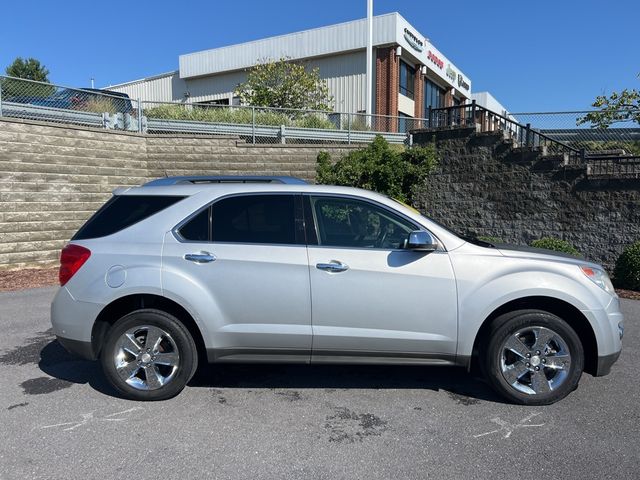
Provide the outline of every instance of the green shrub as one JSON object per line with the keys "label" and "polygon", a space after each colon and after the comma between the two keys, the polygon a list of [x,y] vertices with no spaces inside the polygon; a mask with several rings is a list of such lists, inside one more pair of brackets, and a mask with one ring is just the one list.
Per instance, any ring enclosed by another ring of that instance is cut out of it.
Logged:
{"label": "green shrub", "polygon": [[321,114],[306,114],[294,120],[294,126],[304,128],[329,129],[336,129],[336,125],[325,116]]}
{"label": "green shrub", "polygon": [[626,248],[617,260],[614,271],[614,281],[617,287],[632,290],[640,291],[640,240],[626,247]]}
{"label": "green shrub", "polygon": [[391,146],[383,137],[378,135],[371,144],[364,148],[353,151],[332,165],[330,154],[321,151],[317,156],[316,183],[350,186],[368,189],[384,194],[402,201],[410,201],[414,191],[414,187],[422,183],[426,176],[432,172],[437,164],[437,154],[434,143],[426,146],[418,146],[408,149],[400,147]]}
{"label": "green shrub", "polygon": [[477,239],[486,242],[493,244],[504,243],[503,240],[497,237],[489,236],[478,236]]}
{"label": "green shrub", "polygon": [[574,246],[564,240],[548,237],[540,239],[536,240],[531,243],[532,247],[556,251],[565,253],[576,256],[581,256],[581,254]]}
{"label": "green shrub", "polygon": [[[144,110],[144,115],[150,118],[176,120],[186,120],[215,123],[242,124],[251,124],[253,120],[253,112],[251,108],[216,107],[186,104],[165,104]],[[257,125],[278,126],[282,125],[309,128],[336,129],[335,124],[328,119],[325,115],[313,112],[308,113],[296,111],[286,111],[255,109],[255,121]]]}

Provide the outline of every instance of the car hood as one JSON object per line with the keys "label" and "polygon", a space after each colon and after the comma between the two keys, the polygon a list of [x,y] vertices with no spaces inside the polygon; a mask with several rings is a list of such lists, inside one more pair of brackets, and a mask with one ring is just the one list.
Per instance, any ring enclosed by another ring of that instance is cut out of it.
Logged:
{"label": "car hood", "polygon": [[564,263],[573,263],[580,265],[587,263],[583,257],[555,251],[527,246],[497,243],[493,245],[501,254],[507,257],[520,258],[541,259],[539,260],[557,261],[561,258]]}

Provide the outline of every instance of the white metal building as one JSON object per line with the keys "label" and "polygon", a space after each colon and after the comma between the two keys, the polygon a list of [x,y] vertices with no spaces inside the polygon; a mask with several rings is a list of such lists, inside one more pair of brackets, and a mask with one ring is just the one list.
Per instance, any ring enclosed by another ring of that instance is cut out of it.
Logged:
{"label": "white metal building", "polygon": [[[230,104],[238,103],[233,93],[236,86],[245,80],[247,69],[264,60],[284,58],[303,62],[311,68],[318,67],[321,77],[327,81],[330,93],[334,98],[334,111],[355,113],[365,111],[367,19],[348,22],[230,46],[181,55],[178,70],[106,88],[126,93],[131,97],[149,101]],[[423,35],[397,12],[373,17],[373,112],[378,114],[422,117],[428,108],[457,105],[471,99],[471,80]]]}

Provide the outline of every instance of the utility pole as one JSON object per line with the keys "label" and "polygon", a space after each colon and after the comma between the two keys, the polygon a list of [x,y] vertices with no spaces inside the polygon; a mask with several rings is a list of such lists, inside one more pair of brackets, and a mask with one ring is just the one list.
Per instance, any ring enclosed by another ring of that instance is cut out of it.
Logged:
{"label": "utility pole", "polygon": [[373,32],[373,0],[367,0],[367,35],[366,58],[366,107],[365,111],[367,116],[367,124],[371,125],[372,103],[373,80],[372,77],[372,64],[373,60],[372,56]]}

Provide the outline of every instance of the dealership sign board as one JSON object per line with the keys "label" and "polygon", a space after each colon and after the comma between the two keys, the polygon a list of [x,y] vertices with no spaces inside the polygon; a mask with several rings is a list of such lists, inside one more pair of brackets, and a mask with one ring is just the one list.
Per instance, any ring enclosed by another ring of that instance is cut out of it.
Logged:
{"label": "dealership sign board", "polygon": [[424,37],[412,26],[400,16],[397,16],[398,21],[396,25],[396,40],[399,45],[406,46],[406,51],[416,59],[417,63],[427,66],[430,72],[440,78],[447,84],[466,94],[470,93],[471,87],[471,83],[467,76],[465,75],[436,48],[428,39]]}

